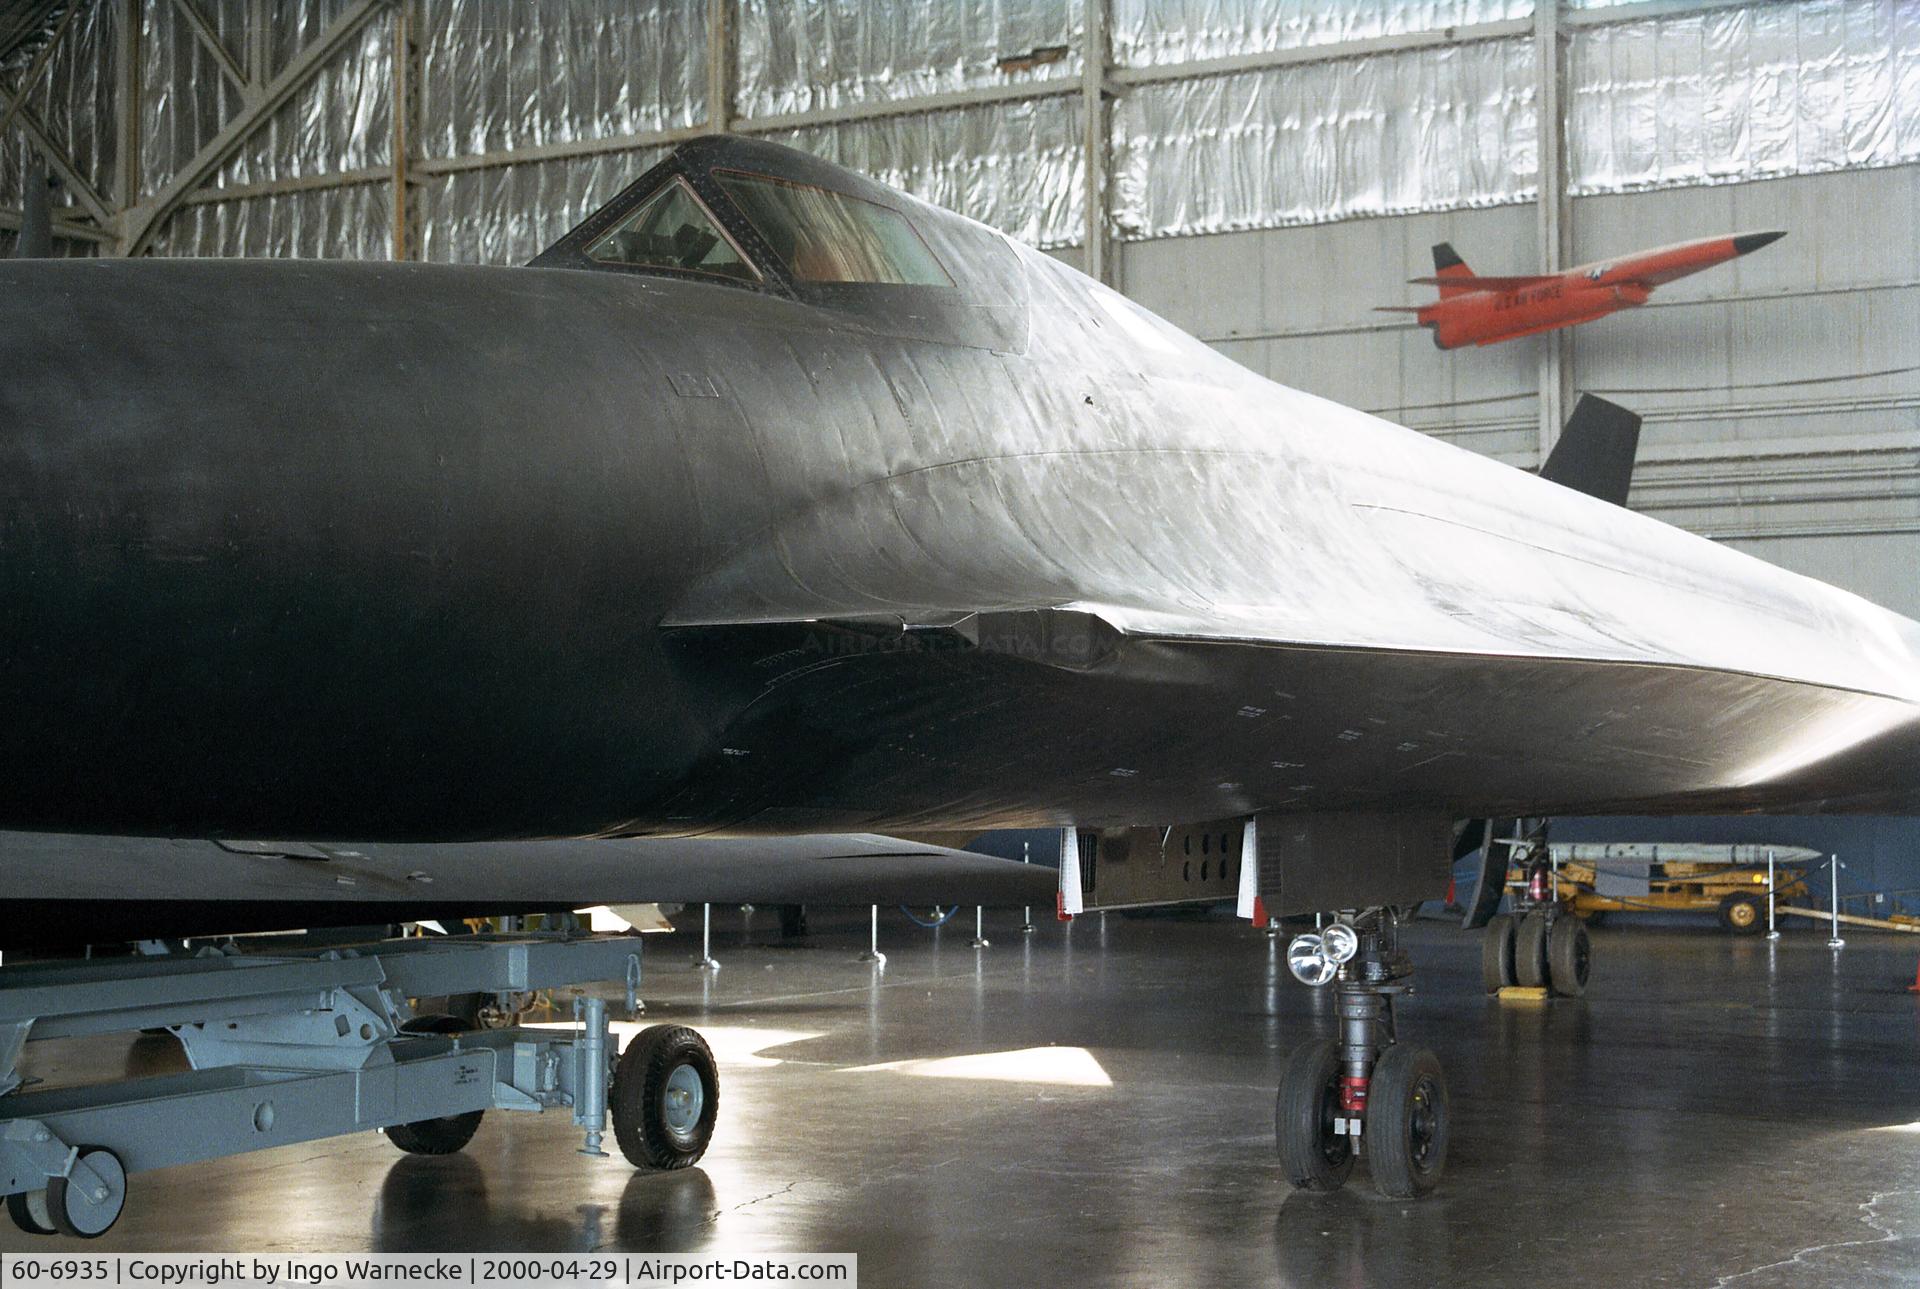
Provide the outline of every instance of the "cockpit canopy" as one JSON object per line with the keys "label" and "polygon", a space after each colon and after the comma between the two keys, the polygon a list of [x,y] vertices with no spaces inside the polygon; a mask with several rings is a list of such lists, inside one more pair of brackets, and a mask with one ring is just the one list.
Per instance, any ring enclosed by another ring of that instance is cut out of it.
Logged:
{"label": "cockpit canopy", "polygon": [[1018,255],[999,233],[804,153],[760,141],[714,135],[687,143],[533,261],[533,265],[647,274],[763,290],[833,310],[847,321],[885,333],[1004,350],[1025,349],[1026,285]]}

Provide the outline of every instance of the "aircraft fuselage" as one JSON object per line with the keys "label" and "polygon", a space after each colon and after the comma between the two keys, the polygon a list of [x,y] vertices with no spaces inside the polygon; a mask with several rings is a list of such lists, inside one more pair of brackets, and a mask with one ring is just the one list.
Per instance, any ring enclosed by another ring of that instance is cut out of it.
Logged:
{"label": "aircraft fuselage", "polygon": [[340,263],[86,262],[0,265],[0,711],[0,827],[181,835],[436,840],[641,833],[798,832],[1171,822],[1276,810],[1443,806],[1460,814],[1560,809],[1881,808],[1911,780],[1918,627],[1864,601],[1379,420],[1262,380],[1053,260],[1003,245],[993,318],[868,297],[847,301],[621,273]]}

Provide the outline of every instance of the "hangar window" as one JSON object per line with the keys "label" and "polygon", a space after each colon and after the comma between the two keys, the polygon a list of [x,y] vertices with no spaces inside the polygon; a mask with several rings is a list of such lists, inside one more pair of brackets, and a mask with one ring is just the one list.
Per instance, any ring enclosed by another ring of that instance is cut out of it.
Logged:
{"label": "hangar window", "polygon": [[866,283],[947,287],[953,282],[910,222],[896,210],[834,191],[736,171],[716,170],[713,176],[784,263],[796,283]]}
{"label": "hangar window", "polygon": [[759,276],[683,179],[674,179],[643,203],[630,216],[589,246],[585,254],[599,263],[633,268],[695,273],[745,282],[757,281]]}

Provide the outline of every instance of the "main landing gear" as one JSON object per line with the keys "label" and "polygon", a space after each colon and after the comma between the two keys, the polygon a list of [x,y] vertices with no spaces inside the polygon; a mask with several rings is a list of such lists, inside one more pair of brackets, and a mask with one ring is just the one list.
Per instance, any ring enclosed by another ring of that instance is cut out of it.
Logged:
{"label": "main landing gear", "polygon": [[1553,895],[1547,859],[1537,853],[1528,866],[1525,887],[1514,892],[1514,913],[1493,916],[1485,926],[1482,950],[1483,984],[1489,994],[1511,986],[1545,988],[1562,997],[1578,997],[1585,993],[1590,973],[1591,947],[1586,925]]}
{"label": "main landing gear", "polygon": [[1413,1198],[1433,1191],[1445,1167],[1450,1107],[1440,1060],[1430,1050],[1397,1042],[1393,1000],[1411,989],[1410,956],[1397,948],[1397,925],[1390,910],[1372,909],[1295,938],[1288,950],[1289,969],[1309,986],[1335,986],[1341,1031],[1339,1040],[1317,1040],[1297,1048],[1288,1061],[1277,1097],[1276,1136],[1283,1165],[1293,1186],[1325,1193],[1343,1187],[1363,1150],[1375,1188],[1391,1198]]}

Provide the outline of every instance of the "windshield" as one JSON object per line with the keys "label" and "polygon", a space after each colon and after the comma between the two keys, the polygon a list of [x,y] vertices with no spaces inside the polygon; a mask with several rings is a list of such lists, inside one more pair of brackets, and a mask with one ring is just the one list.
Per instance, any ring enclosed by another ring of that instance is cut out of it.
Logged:
{"label": "windshield", "polygon": [[757,281],[758,276],[683,180],[676,178],[639,206],[632,215],[587,248],[587,256],[600,263],[640,268],[664,269],[707,274],[745,282]]}
{"label": "windshield", "polygon": [[903,214],[887,207],[830,190],[732,171],[715,170],[714,177],[783,262],[797,283],[873,283],[951,287],[952,281]]}

